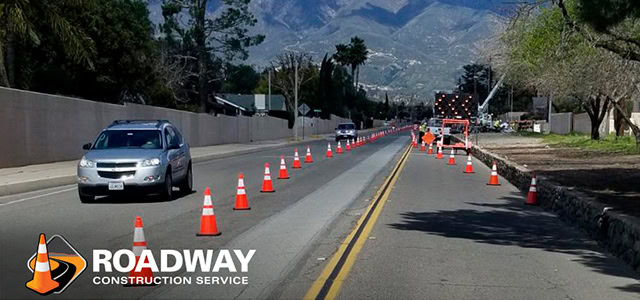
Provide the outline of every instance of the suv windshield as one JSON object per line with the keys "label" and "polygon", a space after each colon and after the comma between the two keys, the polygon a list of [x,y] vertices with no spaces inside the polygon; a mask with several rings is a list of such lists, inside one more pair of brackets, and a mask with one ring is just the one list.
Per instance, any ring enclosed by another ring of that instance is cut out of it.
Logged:
{"label": "suv windshield", "polygon": [[156,130],[108,130],[102,132],[96,141],[93,149],[161,149],[162,147],[161,136],[160,131]]}
{"label": "suv windshield", "polygon": [[355,125],[353,124],[339,124],[338,127],[338,129],[343,130],[348,130],[355,129]]}

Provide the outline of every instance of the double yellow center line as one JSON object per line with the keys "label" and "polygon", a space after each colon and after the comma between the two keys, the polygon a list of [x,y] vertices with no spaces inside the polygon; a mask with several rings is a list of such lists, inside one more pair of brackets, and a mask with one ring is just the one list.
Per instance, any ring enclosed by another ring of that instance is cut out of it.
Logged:
{"label": "double yellow center line", "polygon": [[348,235],[322,272],[313,284],[303,299],[335,299],[344,281],[347,277],[375,224],[388,198],[392,188],[395,184],[407,160],[409,154],[412,148],[409,146],[400,159],[389,176],[376,194],[375,199],[369,206],[366,212],[359,220],[353,231]]}

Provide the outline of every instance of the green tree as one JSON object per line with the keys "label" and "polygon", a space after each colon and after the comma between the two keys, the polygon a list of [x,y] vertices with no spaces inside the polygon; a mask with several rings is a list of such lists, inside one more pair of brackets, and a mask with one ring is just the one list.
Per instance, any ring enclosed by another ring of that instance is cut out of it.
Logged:
{"label": "green tree", "polygon": [[[244,60],[248,57],[248,47],[260,44],[264,39],[264,35],[251,35],[248,28],[253,26],[258,22],[249,10],[250,0],[223,0],[222,12],[212,17],[207,14],[207,5],[215,1],[203,0],[165,0],[162,7],[165,20],[163,30],[171,43],[179,42],[186,44],[194,45],[197,64],[198,92],[198,97],[201,111],[207,111],[211,73],[208,69],[213,56],[219,55],[227,61],[231,61],[236,58]],[[186,14],[190,17],[186,20],[181,19],[182,14]],[[184,28],[180,25],[182,20],[186,24]]]}
{"label": "green tree", "polygon": [[256,72],[252,66],[246,65],[237,65],[237,66],[228,64],[225,70],[225,79],[222,85],[222,92],[226,93],[249,94],[253,92],[258,86],[260,79],[260,74]]}
{"label": "green tree", "polygon": [[0,5],[0,86],[14,86],[17,69],[16,56],[17,48],[22,44],[37,46],[41,44],[43,36],[49,35],[53,36],[60,52],[70,59],[90,69],[93,67],[93,60],[95,56],[95,47],[93,42],[84,31],[80,29],[66,17],[68,10],[90,8],[93,2],[66,0],[42,0],[38,1],[20,0],[4,0]]}
{"label": "green tree", "polygon": [[341,44],[336,45],[336,52],[333,57],[337,62],[343,66],[349,66],[351,69],[351,77],[354,78],[354,90],[356,90],[358,86],[359,81],[359,67],[365,64],[369,52],[364,42],[364,40],[356,36],[351,39],[351,43],[347,45]]}

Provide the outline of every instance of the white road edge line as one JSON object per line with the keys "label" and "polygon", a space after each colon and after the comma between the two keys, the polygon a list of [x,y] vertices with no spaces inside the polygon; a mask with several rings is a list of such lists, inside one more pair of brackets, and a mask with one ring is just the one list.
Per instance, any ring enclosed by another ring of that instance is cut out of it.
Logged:
{"label": "white road edge line", "polygon": [[70,191],[77,189],[77,187],[73,187],[73,188],[66,189],[53,192],[45,194],[33,196],[31,197],[20,199],[4,203],[0,203],[0,207],[3,206],[16,203],[22,202],[39,198],[52,195]]}

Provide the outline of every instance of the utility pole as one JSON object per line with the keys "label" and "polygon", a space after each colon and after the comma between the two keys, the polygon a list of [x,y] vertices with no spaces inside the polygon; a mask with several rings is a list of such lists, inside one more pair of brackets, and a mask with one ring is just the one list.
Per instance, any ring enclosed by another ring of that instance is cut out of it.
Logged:
{"label": "utility pole", "polygon": [[269,106],[268,105],[269,112],[272,108],[271,103],[271,69],[270,67],[268,74],[268,98]]}
{"label": "utility pole", "polygon": [[[294,127],[294,138],[296,142],[298,139],[298,86],[298,63],[295,59],[295,56],[294,59],[294,94],[294,120],[295,118]],[[304,126],[303,124],[303,128],[304,130]],[[304,122],[304,117],[303,120]]]}

